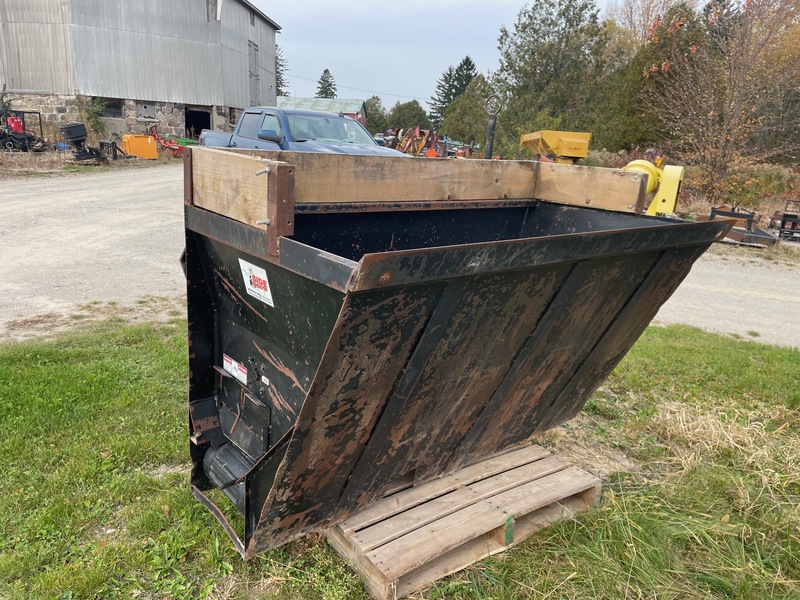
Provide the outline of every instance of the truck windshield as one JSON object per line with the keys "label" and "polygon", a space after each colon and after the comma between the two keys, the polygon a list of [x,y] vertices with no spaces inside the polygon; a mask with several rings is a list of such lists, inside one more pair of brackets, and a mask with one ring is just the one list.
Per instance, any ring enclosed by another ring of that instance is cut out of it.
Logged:
{"label": "truck windshield", "polygon": [[288,119],[289,126],[293,138],[298,142],[310,140],[315,140],[345,144],[350,143],[361,145],[375,145],[374,141],[367,131],[356,121],[347,117],[339,117],[315,115],[291,115]]}

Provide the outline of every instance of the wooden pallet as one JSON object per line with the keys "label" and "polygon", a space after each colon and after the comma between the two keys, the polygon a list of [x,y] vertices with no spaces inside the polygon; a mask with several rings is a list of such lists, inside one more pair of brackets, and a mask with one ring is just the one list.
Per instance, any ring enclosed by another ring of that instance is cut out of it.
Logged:
{"label": "wooden pallet", "polygon": [[477,561],[516,545],[556,520],[584,511],[598,500],[601,486],[598,478],[557,458],[538,446],[530,446],[464,468],[448,476],[394,493],[325,532],[327,539],[363,579],[372,597],[381,600],[393,600],[425,587],[440,578],[460,570]]}

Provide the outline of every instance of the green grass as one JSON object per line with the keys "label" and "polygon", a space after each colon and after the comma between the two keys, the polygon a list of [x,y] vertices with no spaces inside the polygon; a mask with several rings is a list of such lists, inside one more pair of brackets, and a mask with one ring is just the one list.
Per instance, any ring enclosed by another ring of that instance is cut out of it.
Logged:
{"label": "green grass", "polygon": [[105,165],[84,164],[86,165],[69,164],[64,166],[63,170],[67,172],[78,173],[83,173],[94,172],[98,170],[98,166],[102,170],[108,170],[101,168]]}
{"label": "green grass", "polygon": [[[544,437],[543,443],[566,457],[575,444],[591,448],[596,455],[624,452],[633,467],[610,473],[601,504],[576,518],[556,523],[512,551],[480,563],[423,591],[424,598],[800,598],[800,351],[740,341],[681,327],[650,328],[578,418]],[[0,428],[4,442],[0,462],[4,490],[0,497],[0,598],[295,598],[346,599],[367,597],[359,580],[317,534],[243,564],[215,520],[189,494],[185,397],[187,381],[185,320],[161,325],[77,324],[74,331],[53,340],[0,345]]]}

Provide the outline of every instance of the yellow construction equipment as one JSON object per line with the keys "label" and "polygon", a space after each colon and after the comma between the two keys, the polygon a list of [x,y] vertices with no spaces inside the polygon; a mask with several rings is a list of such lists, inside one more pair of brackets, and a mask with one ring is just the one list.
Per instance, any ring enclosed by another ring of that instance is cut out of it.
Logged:
{"label": "yellow construction equipment", "polygon": [[659,214],[672,214],[676,212],[677,203],[684,174],[684,167],[670,165],[660,168],[648,160],[635,160],[622,167],[623,170],[637,172],[648,176],[648,180],[646,194],[656,193],[645,214],[652,216]]}
{"label": "yellow construction equipment", "polygon": [[591,140],[592,134],[587,132],[574,132],[547,130],[542,130],[523,135],[520,139],[520,149],[527,148],[531,153],[540,155],[544,157],[553,157],[556,162],[562,164],[573,164],[576,160],[587,157],[589,144]]}
{"label": "yellow construction equipment", "polygon": [[[684,173],[684,167],[676,166],[661,166],[663,158],[655,156],[655,150],[647,150],[653,154],[653,163],[649,160],[633,160],[622,169],[648,175],[647,194],[656,193],[645,214],[652,216],[675,213]],[[573,132],[549,130],[542,130],[523,135],[520,139],[520,149],[527,148],[532,154],[541,156],[543,161],[549,159],[561,164],[574,164],[578,159],[586,157],[592,134],[587,132]]]}

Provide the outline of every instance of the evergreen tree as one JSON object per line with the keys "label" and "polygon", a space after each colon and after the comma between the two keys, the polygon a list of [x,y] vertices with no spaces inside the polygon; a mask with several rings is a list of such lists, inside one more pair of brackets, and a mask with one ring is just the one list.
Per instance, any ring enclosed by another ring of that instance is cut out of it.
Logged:
{"label": "evergreen tree", "polygon": [[454,98],[453,93],[454,68],[451,65],[442,75],[438,80],[436,86],[436,92],[435,96],[431,97],[429,104],[431,109],[429,115],[431,121],[438,126],[444,119],[444,113],[447,107]]}
{"label": "evergreen tree", "polygon": [[470,57],[466,56],[455,68],[451,66],[444,72],[437,82],[436,93],[430,100],[431,111],[429,116],[432,123],[437,127],[443,122],[447,108],[453,101],[464,93],[472,79],[478,74],[474,63]]}
{"label": "evergreen tree", "polygon": [[599,22],[597,7],[592,0],[554,0],[527,5],[519,12],[516,23],[511,31],[502,26],[498,42],[501,56],[500,69],[493,84],[508,98],[507,108],[498,117],[498,138],[494,145],[498,154],[509,157],[519,155],[519,135],[542,129],[557,129],[583,131],[593,131],[596,104],[598,93],[608,77],[605,49],[607,44],[606,31]]}
{"label": "evergreen tree", "polygon": [[288,62],[285,58],[279,45],[276,44],[275,70],[276,78],[276,96],[289,96],[288,82],[286,80],[286,73],[288,70]]}
{"label": "evergreen tree", "polygon": [[453,79],[453,99],[457,98],[464,93],[474,77],[477,75],[477,70],[475,64],[469,56],[466,56],[455,68]]}
{"label": "evergreen tree", "polygon": [[485,109],[485,101],[494,92],[484,76],[479,74],[472,79],[465,92],[453,101],[449,106],[444,120],[441,126],[440,133],[454,139],[458,139],[467,143],[476,142],[483,146],[486,138],[488,121],[488,115]]}
{"label": "evergreen tree", "polygon": [[327,98],[332,99],[337,97],[337,90],[335,81],[330,71],[326,68],[323,72],[318,82],[317,91],[314,97],[321,98]]}

